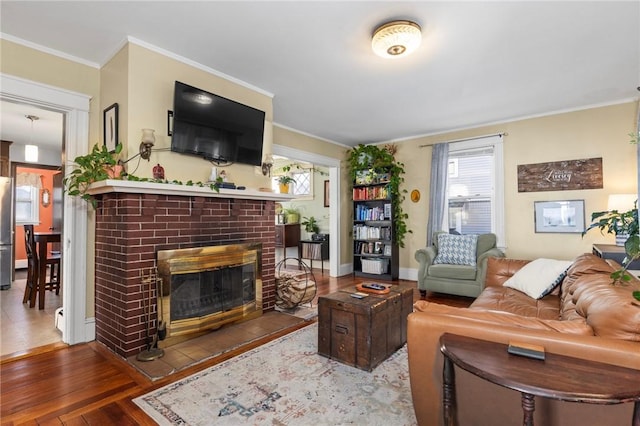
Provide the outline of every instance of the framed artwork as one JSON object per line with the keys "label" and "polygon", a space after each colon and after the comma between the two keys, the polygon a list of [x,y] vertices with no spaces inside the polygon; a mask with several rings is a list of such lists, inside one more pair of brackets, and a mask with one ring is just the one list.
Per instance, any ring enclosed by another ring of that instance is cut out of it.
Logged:
{"label": "framed artwork", "polygon": [[49,189],[46,188],[42,190],[41,199],[41,205],[46,208],[47,207],[50,205],[51,201],[51,195]]}
{"label": "framed artwork", "polygon": [[585,229],[585,219],[584,200],[568,200],[566,201],[554,201],[534,202],[535,228],[535,233],[582,233]]}
{"label": "framed artwork", "polygon": [[330,185],[329,186],[330,181],[329,180],[325,180],[324,183],[324,207],[329,207],[330,205],[329,191]]}
{"label": "framed artwork", "polygon": [[109,151],[114,151],[118,142],[118,104],[114,103],[103,111],[103,127],[104,125],[103,133],[104,143]]}

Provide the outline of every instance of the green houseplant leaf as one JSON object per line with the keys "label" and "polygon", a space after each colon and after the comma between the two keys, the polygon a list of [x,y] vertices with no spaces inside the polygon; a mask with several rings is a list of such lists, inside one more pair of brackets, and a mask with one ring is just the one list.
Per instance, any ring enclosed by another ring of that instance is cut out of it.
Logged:
{"label": "green houseplant leaf", "polygon": [[309,233],[317,234],[319,231],[319,226],[317,220],[312,216],[308,217],[303,217],[303,221],[301,223],[304,227],[306,232],[311,232]]}
{"label": "green houseplant leaf", "polygon": [[95,210],[97,203],[94,197],[87,193],[88,187],[94,182],[105,180],[113,177],[114,169],[118,164],[118,158],[123,148],[120,142],[113,151],[109,151],[106,145],[95,144],[92,149],[88,154],[76,157],[73,161],[74,163],[74,168],[63,180],[63,185],[66,192],[72,196],[78,196],[92,205]]}

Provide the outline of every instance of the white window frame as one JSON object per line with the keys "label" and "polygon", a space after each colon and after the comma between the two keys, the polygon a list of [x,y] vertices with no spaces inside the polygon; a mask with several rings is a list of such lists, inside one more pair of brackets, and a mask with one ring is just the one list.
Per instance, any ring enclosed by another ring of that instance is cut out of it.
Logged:
{"label": "white window frame", "polygon": [[[492,171],[493,189],[491,199],[491,224],[492,232],[496,234],[497,240],[497,246],[504,251],[505,245],[505,222],[504,199],[504,170],[503,137],[500,135],[492,136],[449,143],[449,152],[451,152],[492,147],[493,151],[494,166]],[[448,212],[444,217],[445,222],[448,221]],[[444,229],[448,229],[448,223],[445,223]],[[448,205],[448,196],[447,198],[447,207]],[[452,163],[449,163],[450,168]]]}
{"label": "white window frame", "polygon": [[19,187],[29,188],[30,194],[29,199],[25,198],[23,199],[18,197],[18,191],[16,186],[16,197],[15,201],[16,205],[16,212],[18,211],[17,205],[21,203],[30,203],[30,217],[26,218],[21,218],[16,214],[16,225],[22,225],[29,224],[38,225],[40,224],[39,209],[39,195],[40,191],[39,188],[29,185],[23,185]]}
{"label": "white window frame", "polygon": [[294,183],[292,193],[293,195],[297,195],[299,200],[314,200],[314,167],[305,167],[303,166],[291,171],[291,176],[296,180],[296,175],[303,174],[307,174],[309,177],[309,192],[305,193],[297,193],[296,190],[298,187],[296,183]]}

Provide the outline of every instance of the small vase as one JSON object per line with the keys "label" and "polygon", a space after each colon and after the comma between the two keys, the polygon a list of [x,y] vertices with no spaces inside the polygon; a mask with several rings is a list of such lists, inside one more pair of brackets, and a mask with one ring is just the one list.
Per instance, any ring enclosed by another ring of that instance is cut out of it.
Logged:
{"label": "small vase", "polygon": [[122,174],[125,168],[121,165],[114,165],[112,166],[104,166],[104,168],[107,174],[110,179],[120,179]]}
{"label": "small vase", "polygon": [[280,193],[286,194],[289,193],[289,184],[280,183],[279,185],[279,189]]}
{"label": "small vase", "polygon": [[616,234],[615,239],[615,245],[618,246],[622,246],[622,248],[625,244],[625,243],[629,237],[629,234]]}
{"label": "small vase", "polygon": [[164,169],[159,163],[152,169],[154,179],[158,179],[163,180],[165,177]]}

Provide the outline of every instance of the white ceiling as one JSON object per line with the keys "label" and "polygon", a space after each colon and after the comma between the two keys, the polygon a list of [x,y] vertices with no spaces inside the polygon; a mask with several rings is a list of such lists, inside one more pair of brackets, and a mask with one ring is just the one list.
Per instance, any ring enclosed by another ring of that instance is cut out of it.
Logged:
{"label": "white ceiling", "polygon": [[[387,141],[555,112],[637,99],[640,80],[640,2],[636,1],[502,1],[498,2],[268,1],[80,1],[1,1],[1,36],[43,46],[101,67],[130,38],[185,58],[242,81],[274,95],[274,123],[346,145]],[[405,58],[385,59],[374,56],[369,45],[372,32],[378,25],[392,19],[412,19],[423,27],[423,43],[416,53]]]}

